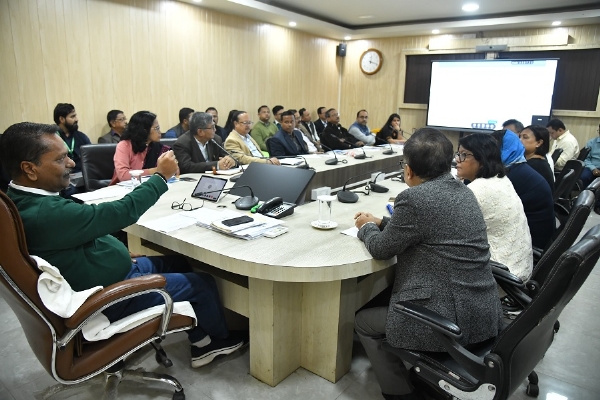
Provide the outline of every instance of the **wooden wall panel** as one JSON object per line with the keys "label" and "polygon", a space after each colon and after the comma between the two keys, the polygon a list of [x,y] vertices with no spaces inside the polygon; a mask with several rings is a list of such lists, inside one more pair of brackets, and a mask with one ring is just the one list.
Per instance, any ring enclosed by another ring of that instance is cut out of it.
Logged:
{"label": "wooden wall panel", "polygon": [[157,113],[163,131],[177,123],[179,108],[188,106],[201,111],[210,106],[218,107],[223,124],[230,109],[246,109],[256,120],[256,109],[263,104],[269,105],[282,104],[289,108],[305,107],[313,112],[321,105],[333,106],[337,104],[340,73],[335,55],[336,42],[312,36],[295,30],[210,11],[194,5],[169,0],[0,0],[0,80],[3,84],[0,100],[4,112],[0,113],[0,132],[13,123],[22,121],[51,122],[54,106],[59,102],[69,102],[75,105],[80,121],[80,129],[89,135],[93,142],[107,130],[106,113],[113,108],[122,109],[129,118],[135,111],[148,110]]}

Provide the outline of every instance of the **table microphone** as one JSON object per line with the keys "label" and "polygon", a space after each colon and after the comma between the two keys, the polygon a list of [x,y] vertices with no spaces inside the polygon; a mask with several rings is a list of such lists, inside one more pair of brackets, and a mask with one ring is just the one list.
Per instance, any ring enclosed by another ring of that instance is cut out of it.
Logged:
{"label": "table microphone", "polygon": [[363,160],[367,158],[367,153],[365,153],[365,149],[364,149],[361,147],[355,147],[355,144],[344,139],[344,142],[348,144],[356,149],[361,149],[363,153],[361,154],[355,154],[354,157],[355,160]]}
{"label": "table microphone", "polygon": [[380,173],[375,176],[375,177],[368,185],[373,192],[380,193],[385,193],[389,191],[389,188],[383,186],[376,183],[378,176],[385,172],[380,172]]}
{"label": "table microphone", "polygon": [[387,144],[389,147],[389,149],[382,152],[382,154],[387,155],[391,155],[396,153],[393,149],[391,143],[387,142],[382,139],[378,138],[376,138],[376,142],[377,141],[383,142],[383,144]]}
{"label": "table microphone", "polygon": [[[232,156],[230,152],[216,142],[213,137],[213,139],[210,139],[214,144],[222,150],[235,161],[236,165],[237,168],[238,166],[241,170],[241,173],[235,176],[230,177],[228,181],[236,182],[241,176],[245,171],[241,164]],[[234,151],[236,153],[237,153],[244,154],[239,152]]]}
{"label": "table microphone", "polygon": [[336,165],[339,161],[335,152],[333,149],[321,143],[321,146],[328,150],[332,152],[335,158],[333,159],[326,160],[325,163],[327,165]]}
{"label": "table microphone", "polygon": [[342,190],[337,192],[337,196],[338,200],[339,201],[343,203],[355,203],[359,200],[357,199],[359,198],[357,194],[349,190],[345,190],[347,185],[351,180],[361,176],[367,175],[370,173],[363,173],[349,178],[344,184]]}
{"label": "table microphone", "polygon": [[259,200],[254,194],[250,186],[244,185],[240,185],[228,190],[230,191],[233,189],[243,188],[244,187],[250,189],[250,196],[239,197],[234,203],[235,207],[242,210],[249,210],[258,204]]}

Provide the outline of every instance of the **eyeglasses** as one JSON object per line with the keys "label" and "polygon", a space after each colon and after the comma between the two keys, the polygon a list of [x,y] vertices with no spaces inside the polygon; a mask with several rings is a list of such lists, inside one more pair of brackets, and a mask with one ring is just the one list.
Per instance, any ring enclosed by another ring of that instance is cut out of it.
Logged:
{"label": "eyeglasses", "polygon": [[158,126],[151,128],[157,131],[158,132],[160,132],[160,125],[156,125]]}
{"label": "eyeglasses", "polygon": [[252,125],[253,123],[253,121],[247,121],[243,122],[237,121],[239,123],[245,125]]}
{"label": "eyeglasses", "polygon": [[198,207],[192,207],[191,203],[186,203],[186,198],[184,198],[183,202],[179,203],[180,202],[173,202],[171,207],[173,210],[177,210],[177,209],[185,211],[192,211],[203,207],[204,203],[203,199],[202,201],[202,205]]}
{"label": "eyeglasses", "polygon": [[121,118],[118,118],[114,120],[120,122],[127,121],[127,118],[125,117]]}
{"label": "eyeglasses", "polygon": [[471,153],[458,152],[454,154],[454,158],[455,158],[457,162],[464,162],[468,156],[473,156],[473,154]]}
{"label": "eyeglasses", "polygon": [[202,130],[210,130],[215,131],[216,129],[216,125],[213,125],[213,126],[205,128],[202,128]]}

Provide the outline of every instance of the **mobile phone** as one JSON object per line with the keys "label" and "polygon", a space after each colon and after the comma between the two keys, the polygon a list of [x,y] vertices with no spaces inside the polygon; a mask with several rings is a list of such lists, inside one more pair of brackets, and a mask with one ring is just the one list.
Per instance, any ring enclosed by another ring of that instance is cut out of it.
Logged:
{"label": "mobile phone", "polygon": [[247,216],[243,216],[225,220],[222,221],[222,224],[229,227],[247,223],[252,222],[255,220],[251,217]]}
{"label": "mobile phone", "polygon": [[180,177],[179,179],[180,181],[184,181],[189,182],[196,181],[196,179],[189,177]]}

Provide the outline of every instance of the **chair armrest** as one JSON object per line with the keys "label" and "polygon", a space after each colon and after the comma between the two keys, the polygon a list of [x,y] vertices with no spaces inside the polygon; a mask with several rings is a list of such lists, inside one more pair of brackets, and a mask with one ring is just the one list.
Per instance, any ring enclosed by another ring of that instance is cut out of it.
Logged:
{"label": "chair armrest", "polygon": [[[505,283],[518,288],[524,288],[524,282],[518,277],[507,270],[494,265],[492,265],[492,273],[495,279],[498,284]],[[505,285],[500,285],[503,286]]]}
{"label": "chair armrest", "polygon": [[543,253],[543,249],[536,247],[532,247],[533,252],[533,256],[534,264],[541,259],[541,257]]}
{"label": "chair armrest", "polygon": [[490,260],[489,263],[490,266],[495,267],[499,269],[506,270],[504,271],[509,271],[509,268],[505,265],[501,263],[496,261]]}
{"label": "chair armrest", "polygon": [[435,312],[424,307],[407,301],[400,301],[393,306],[395,311],[408,316],[431,328],[436,331],[455,339],[458,339],[462,337],[462,333],[460,329],[456,324]]}
{"label": "chair armrest", "polygon": [[400,301],[393,306],[394,311],[414,319],[418,322],[428,326],[432,329],[434,334],[446,350],[456,362],[462,366],[467,372],[477,379],[481,381],[485,375],[486,366],[483,358],[479,357],[468,350],[455,340],[461,338],[462,334],[460,328],[453,322],[433,311],[422,306],[411,303],[407,301]]}
{"label": "chair armrest", "polygon": [[123,297],[150,289],[163,288],[166,284],[166,280],[163,276],[156,274],[151,274],[130,279],[113,284],[96,293],[89,297],[71,317],[65,320],[65,324],[68,328],[73,329],[77,328],[81,323],[93,313],[104,306]]}

